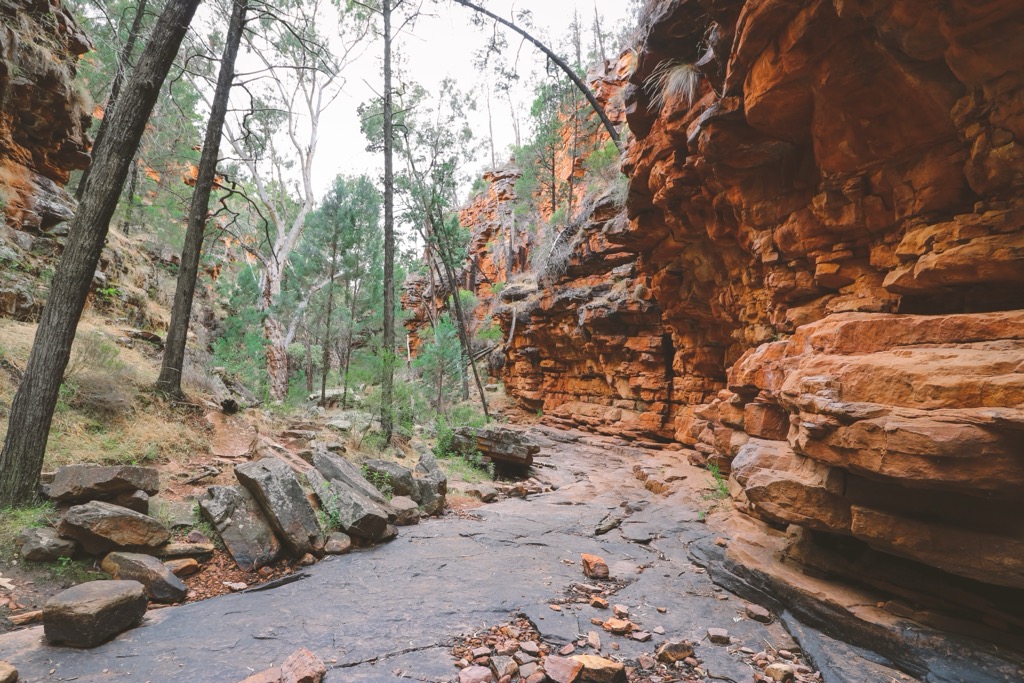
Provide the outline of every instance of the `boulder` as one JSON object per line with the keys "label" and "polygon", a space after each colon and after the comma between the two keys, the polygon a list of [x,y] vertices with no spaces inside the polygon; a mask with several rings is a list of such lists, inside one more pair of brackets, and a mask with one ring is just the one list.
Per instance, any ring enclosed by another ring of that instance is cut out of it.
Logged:
{"label": "boulder", "polygon": [[187,594],[187,587],[163,562],[149,555],[124,552],[111,552],[101,562],[101,568],[115,579],[137,581],[143,585],[151,601],[163,603],[171,603],[183,601]]}
{"label": "boulder", "polygon": [[390,504],[396,515],[395,524],[401,526],[417,524],[419,521],[421,512],[418,505],[413,499],[403,496],[397,496],[391,500]]}
{"label": "boulder", "polygon": [[195,559],[189,558],[182,558],[167,561],[163,563],[175,576],[180,577],[191,576],[201,571],[201,566]]}
{"label": "boulder", "polygon": [[167,529],[156,520],[147,516],[113,504],[97,501],[92,501],[85,504],[73,506],[66,513],[58,527],[58,532],[61,537],[77,540],[89,554],[101,554],[116,547],[136,547],[155,548],[168,542],[170,535]]}
{"label": "boulder", "polygon": [[341,480],[325,481],[321,479],[314,486],[314,490],[328,516],[349,535],[372,541],[381,540],[386,534],[391,512],[366,496],[361,491],[349,486]]}
{"label": "boulder", "polygon": [[387,506],[388,502],[385,496],[364,477],[360,468],[350,461],[340,456],[324,451],[320,451],[314,454],[314,467],[328,482],[339,481],[380,505]]}
{"label": "boulder", "polygon": [[505,464],[525,469],[532,465],[534,455],[539,452],[540,446],[531,443],[521,432],[504,427],[492,426],[481,428],[464,427],[456,430],[452,440],[453,447],[462,452],[471,452],[478,451],[486,458]]}
{"label": "boulder", "polygon": [[140,622],[146,613],[148,602],[144,586],[136,581],[103,580],[84,583],[57,594],[43,606],[44,635],[51,644],[61,643],[69,646],[87,648],[96,646]]}
{"label": "boulder", "polygon": [[150,497],[144,490],[138,490],[133,492],[120,494],[110,499],[109,502],[146,515],[150,514]]}
{"label": "boulder", "polygon": [[605,560],[601,557],[586,553],[582,553],[581,558],[584,574],[590,578],[605,579],[609,579],[609,569]]}
{"label": "boulder", "polygon": [[371,483],[380,482],[391,488],[393,496],[403,496],[412,497],[417,487],[411,470],[396,463],[378,459],[366,461],[363,465],[363,470],[368,473],[368,479]]}
{"label": "boulder", "polygon": [[84,502],[94,500],[109,500],[123,494],[131,495],[138,489],[151,496],[159,492],[159,471],[151,467],[127,466],[105,466],[86,464],[63,466],[57,470],[49,490],[49,497],[53,500],[63,502]]}
{"label": "boulder", "polygon": [[19,676],[17,669],[9,663],[5,661],[0,661],[0,683],[17,683]]}
{"label": "boulder", "polygon": [[280,555],[281,545],[254,498],[246,489],[240,486],[211,486],[199,501],[201,514],[217,531],[229,553],[241,569],[251,571],[271,563]]}
{"label": "boulder", "polygon": [[211,559],[216,548],[213,543],[169,543],[146,552],[165,559],[192,558],[205,562]]}
{"label": "boulder", "polygon": [[21,532],[18,537],[17,543],[20,547],[21,556],[27,561],[38,562],[52,562],[64,557],[71,557],[76,553],[77,545],[73,540],[60,538],[55,530],[51,528],[30,528]]}
{"label": "boulder", "polygon": [[341,532],[332,532],[328,534],[324,549],[326,554],[337,555],[346,554],[351,551],[353,544],[350,536]]}
{"label": "boulder", "polygon": [[659,661],[670,664],[683,660],[694,655],[694,649],[692,645],[685,641],[667,641],[658,647],[656,651],[656,656]]}
{"label": "boulder", "polygon": [[240,464],[235,467],[235,474],[241,484],[248,489],[259,504],[271,525],[289,551],[297,558],[309,553],[318,553],[322,548],[322,534],[314,512],[294,472],[288,464],[274,456],[260,460]]}
{"label": "boulder", "polygon": [[431,516],[441,514],[446,504],[447,486],[447,477],[441,469],[433,453],[423,446],[420,450],[420,458],[414,472],[416,487],[415,495],[411,496],[419,505],[424,513]]}

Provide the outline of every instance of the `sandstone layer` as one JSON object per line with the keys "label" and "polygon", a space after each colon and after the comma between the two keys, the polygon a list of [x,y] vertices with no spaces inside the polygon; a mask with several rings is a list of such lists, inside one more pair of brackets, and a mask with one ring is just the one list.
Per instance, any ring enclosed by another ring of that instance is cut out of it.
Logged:
{"label": "sandstone layer", "polygon": [[1004,607],[1024,600],[1024,523],[1018,509],[1024,497],[1024,118],[1024,6],[1006,0],[861,2],[770,0],[659,0],[647,4],[623,97],[631,140],[623,167],[630,179],[625,216],[610,199],[593,201],[562,270],[518,275],[499,263],[536,261],[536,241],[494,259],[480,256],[508,235],[508,179],[493,176],[490,194],[462,217],[475,233],[471,253],[485,279],[509,280],[490,306],[509,342],[497,364],[510,394],[549,421],[673,444],[695,462],[711,461],[728,477],[734,505],[773,538],[788,527],[792,543],[775,554],[812,572],[882,589],[895,597],[886,610],[943,628],[974,629],[994,641],[1020,644],[1024,623]]}
{"label": "sandstone layer", "polygon": [[[732,472],[737,507],[778,527],[793,523],[821,537],[842,537],[847,549],[867,548],[941,570],[965,593],[998,586],[1016,600],[1024,586],[1024,523],[1016,510],[1024,494],[1024,173],[1024,79],[1018,67],[1024,57],[1024,7],[1008,1],[931,3],[909,0],[890,3],[661,1],[651,5],[627,97],[627,117],[634,137],[626,167],[630,177],[629,228],[616,238],[640,252],[638,271],[648,277],[674,343],[676,379],[703,386],[703,398],[689,396],[674,418],[675,438]],[[671,87],[659,109],[657,75],[667,70],[696,73],[695,97]],[[1021,623],[1000,625],[1019,634]]]}

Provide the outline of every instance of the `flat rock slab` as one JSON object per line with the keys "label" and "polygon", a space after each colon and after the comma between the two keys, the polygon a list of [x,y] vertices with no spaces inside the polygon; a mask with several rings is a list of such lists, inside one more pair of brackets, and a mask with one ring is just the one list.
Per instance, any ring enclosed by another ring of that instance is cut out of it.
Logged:
{"label": "flat rock slab", "polygon": [[102,569],[115,579],[132,580],[137,581],[143,585],[149,598],[154,602],[171,603],[183,601],[187,594],[187,588],[168,566],[153,556],[135,553],[121,552],[112,552],[105,557],[101,565]]}
{"label": "flat rock slab", "polygon": [[[796,647],[778,620],[766,625],[744,618],[744,601],[714,588],[710,573],[694,565],[687,546],[715,534],[697,520],[693,504],[672,503],[647,491],[632,477],[631,468],[651,455],[621,444],[612,449],[596,447],[576,433],[546,432],[553,442],[550,461],[558,468],[543,471],[560,489],[525,499],[511,498],[472,511],[473,515],[425,520],[386,545],[329,558],[303,571],[309,578],[258,592],[238,593],[149,613],[145,626],[87,653],[45,646],[37,628],[0,635],[0,658],[16,662],[26,680],[133,681],[240,681],[255,672],[279,665],[298,648],[305,647],[329,664],[326,683],[377,683],[402,680],[450,681],[458,676],[449,647],[454,637],[508,622],[512,614],[525,613],[556,649],[590,629],[590,618],[608,619],[610,612],[583,603],[563,604],[562,612],[553,612],[548,605],[573,593],[573,584],[604,582],[583,576],[581,553],[603,557],[619,579],[619,568],[632,567],[629,580],[614,596],[614,602],[629,606],[629,618],[655,637],[647,643],[601,632],[605,656],[628,662],[653,653],[662,642],[690,640],[708,675],[749,682],[752,670],[735,648],[702,642],[708,627],[727,627],[736,644],[760,650],[766,641],[781,649]],[[628,542],[615,532],[594,538],[592,529],[623,500],[649,503],[643,512],[660,523],[659,537],[646,546]],[[979,667],[971,677],[936,677],[934,681],[999,681]],[[958,656],[974,658],[966,649]]]}
{"label": "flat rock slab", "polygon": [[226,548],[241,569],[251,571],[272,563],[280,554],[281,544],[256,501],[246,489],[240,486],[211,486],[205,495],[199,499],[201,514],[218,532]]}
{"label": "flat rock slab", "polygon": [[144,587],[139,581],[90,581],[59,593],[48,601],[43,608],[43,629],[47,642],[82,648],[90,648],[99,645],[119,633],[138,624],[146,613],[148,602]]}
{"label": "flat rock slab", "polygon": [[114,548],[127,547],[144,547],[155,548],[168,542],[170,535],[169,531],[155,519],[120,506],[98,501],[92,501],[86,504],[70,507],[57,528],[60,536],[77,540],[89,554],[102,554]]}
{"label": "flat rock slab", "polygon": [[20,547],[20,553],[25,560],[35,562],[53,562],[65,557],[71,557],[76,553],[77,545],[74,540],[60,538],[55,530],[50,527],[26,529],[19,534],[17,543]]}
{"label": "flat rock slab", "polygon": [[321,531],[314,512],[292,468],[286,462],[271,456],[258,461],[239,464],[235,468],[235,474],[239,481],[255,498],[270,524],[282,541],[285,547],[296,557],[301,557],[308,553],[317,553],[322,547]]}
{"label": "flat rock slab", "polygon": [[52,500],[64,502],[81,502],[93,500],[108,500],[122,494],[133,494],[137,489],[154,496],[159,490],[159,472],[156,468],[135,466],[106,466],[82,464],[61,467],[56,472],[49,489],[49,496]]}

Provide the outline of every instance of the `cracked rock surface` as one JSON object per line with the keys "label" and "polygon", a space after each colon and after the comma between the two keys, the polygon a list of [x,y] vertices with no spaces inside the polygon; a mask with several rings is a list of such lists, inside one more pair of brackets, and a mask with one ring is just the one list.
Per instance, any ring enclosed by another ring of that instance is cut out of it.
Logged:
{"label": "cracked rock surface", "polygon": [[[592,582],[583,575],[580,553],[598,554],[606,560],[618,589],[613,601],[628,606],[630,618],[647,630],[665,633],[646,643],[619,637],[615,656],[627,662],[653,650],[661,641],[690,639],[707,672],[724,680],[751,681],[753,672],[738,648],[798,648],[777,620],[767,625],[745,617],[744,602],[713,585],[707,572],[691,562],[686,548],[692,541],[715,539],[715,532],[698,519],[711,503],[698,490],[682,487],[665,495],[652,494],[630,472],[639,459],[675,458],[675,454],[635,450],[610,439],[548,430],[536,432],[543,448],[541,476],[558,490],[526,499],[510,498],[460,517],[450,516],[403,529],[399,537],[387,545],[330,558],[306,570],[308,578],[268,590],[235,594],[149,613],[142,625],[93,650],[78,651],[44,645],[39,628],[0,636],[0,658],[15,663],[25,680],[236,681],[281,662],[297,648],[308,648],[328,664],[327,681],[456,680],[450,649],[457,636],[521,613],[532,621],[545,642],[565,644],[592,629],[591,617],[608,618],[609,610],[570,600],[574,584]],[[597,536],[595,530],[610,512],[628,510],[627,524]],[[728,628],[731,646],[712,645],[705,638],[708,628]],[[688,480],[701,481],[701,471],[694,469]],[[555,601],[564,604],[560,612],[549,608]]]}

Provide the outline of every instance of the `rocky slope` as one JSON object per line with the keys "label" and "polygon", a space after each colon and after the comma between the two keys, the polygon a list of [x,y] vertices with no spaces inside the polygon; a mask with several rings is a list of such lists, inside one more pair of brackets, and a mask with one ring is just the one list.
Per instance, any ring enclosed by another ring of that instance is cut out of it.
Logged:
{"label": "rocky slope", "polygon": [[511,395],[556,421],[635,437],[674,441],[695,462],[711,459],[729,478],[735,508],[749,515],[736,529],[764,554],[729,550],[731,567],[746,560],[779,579],[778,560],[876,591],[881,609],[869,616],[850,599],[848,611],[869,622],[906,617],[1021,647],[1024,622],[1007,607],[1024,599],[1024,519],[1015,511],[1024,495],[1024,169],[1023,7],[1007,0],[873,3],[662,0],[648,4],[624,105],[632,137],[624,168],[630,178],[627,218],[602,201],[576,235],[564,274],[510,282],[495,310],[511,340],[503,373]]}

